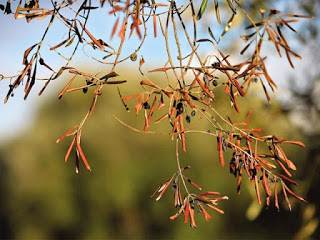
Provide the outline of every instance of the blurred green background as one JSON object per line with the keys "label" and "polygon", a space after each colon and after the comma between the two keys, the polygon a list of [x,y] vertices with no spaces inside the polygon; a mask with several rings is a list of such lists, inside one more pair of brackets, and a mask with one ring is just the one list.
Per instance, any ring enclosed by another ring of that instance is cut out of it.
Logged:
{"label": "blurred green background", "polygon": [[[273,207],[260,209],[256,202],[255,195],[244,186],[240,196],[236,194],[234,177],[228,173],[228,168],[222,170],[218,164],[215,140],[201,135],[193,135],[188,138],[189,152],[181,158],[183,164],[193,166],[191,176],[209,190],[215,190],[228,195],[230,200],[220,205],[225,211],[225,215],[215,215],[211,222],[205,224],[199,215],[199,226],[197,230],[193,230],[179,219],[170,223],[169,216],[176,212],[171,203],[173,195],[169,191],[160,202],[156,203],[150,196],[157,186],[168,178],[175,169],[174,144],[168,135],[143,135],[132,132],[117,122],[112,115],[116,114],[120,119],[141,128],[144,122],[138,120],[134,113],[126,113],[116,93],[116,88],[106,88],[100,99],[97,110],[85,129],[82,143],[93,168],[92,174],[81,170],[80,175],[75,174],[73,162],[64,163],[63,158],[70,139],[55,145],[55,140],[66,128],[75,124],[80,116],[86,112],[91,95],[71,94],[58,101],[54,98],[49,100],[42,106],[32,126],[19,136],[0,148],[1,177],[0,181],[1,199],[0,217],[2,238],[54,239],[58,238],[95,239],[118,238],[156,238],[193,239],[216,238],[244,239],[283,238],[292,238],[308,224],[314,224],[306,230],[313,233],[318,223],[316,215],[316,203],[318,196],[310,186],[315,180],[311,174],[303,174],[303,170],[307,165],[307,161],[318,161],[319,159],[306,159],[306,155],[313,145],[290,122],[278,104],[274,102],[272,107],[259,98],[253,99],[246,105],[242,105],[242,116],[249,110],[255,110],[252,126],[263,127],[266,133],[273,132],[291,139],[306,139],[308,147],[306,151],[295,148],[288,148],[289,156],[300,166],[297,174],[301,181],[297,191],[308,197],[309,204],[297,203],[290,214],[284,205],[279,213]],[[134,84],[128,84],[122,91],[134,91]],[[309,194],[315,194],[316,198],[309,199]],[[273,120],[270,125],[264,116]]]}
{"label": "blurred green background", "polygon": [[[183,164],[192,166],[191,177],[209,190],[216,190],[229,196],[229,200],[220,205],[225,211],[224,215],[213,214],[213,219],[207,224],[198,216],[198,230],[193,230],[179,219],[171,223],[169,216],[176,212],[172,205],[172,195],[169,191],[162,200],[156,203],[150,196],[156,188],[170,176],[175,169],[174,144],[166,133],[167,125],[161,124],[164,134],[150,135],[137,134],[124,127],[113,118],[113,113],[122,120],[142,129],[143,121],[132,112],[127,113],[121,104],[115,87],[106,87],[98,103],[97,109],[85,128],[82,144],[93,169],[92,173],[81,171],[79,175],[75,174],[73,162],[64,163],[63,158],[68,146],[70,138],[56,145],[55,139],[68,128],[76,124],[86,111],[91,98],[90,94],[71,94],[58,101],[55,95],[47,98],[41,106],[31,126],[16,137],[0,145],[0,238],[36,239],[194,239],[319,239],[320,235],[319,221],[320,181],[320,137],[319,71],[311,76],[303,76],[308,83],[304,86],[299,85],[300,77],[294,75],[288,89],[288,98],[273,100],[272,105],[266,104],[265,100],[252,95],[249,100],[241,103],[242,117],[250,110],[254,110],[252,126],[263,127],[266,133],[273,133],[291,139],[297,139],[305,141],[307,148],[303,150],[296,148],[287,148],[289,158],[295,161],[299,167],[296,176],[300,185],[295,189],[308,200],[308,204],[293,202],[293,212],[287,211],[284,204],[279,213],[272,207],[268,208],[258,206],[253,192],[244,185],[240,196],[236,194],[234,177],[228,173],[228,168],[222,170],[218,164],[215,140],[201,135],[194,135],[187,140],[189,151],[181,159]],[[311,53],[306,61],[311,63],[319,60],[319,52],[318,45],[319,36],[312,30],[314,26],[308,26],[304,31],[311,30],[301,36],[311,36],[300,40],[306,49],[310,48]],[[129,83],[120,89],[124,93],[131,93],[137,90],[136,86],[138,81],[132,73]],[[312,6],[319,7],[316,1],[305,1],[306,5],[304,12],[313,11]],[[254,4],[248,7],[256,8],[259,1],[250,1]],[[220,106],[220,111],[229,111],[229,107]],[[217,102],[224,97],[218,96]]]}

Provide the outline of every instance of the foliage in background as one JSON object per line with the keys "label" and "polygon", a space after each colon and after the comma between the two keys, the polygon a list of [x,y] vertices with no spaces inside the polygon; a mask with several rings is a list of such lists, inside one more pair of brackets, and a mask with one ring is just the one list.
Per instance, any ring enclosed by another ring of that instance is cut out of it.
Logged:
{"label": "foliage in background", "polygon": [[[41,108],[33,126],[20,136],[0,149],[1,167],[1,210],[0,214],[1,224],[1,238],[43,238],[48,239],[75,238],[79,239],[98,238],[172,238],[176,239],[195,238],[199,239],[220,237],[227,238],[267,238],[271,237],[292,238],[302,223],[299,214],[299,206],[290,213],[284,210],[278,211],[272,207],[268,209],[258,204],[250,182],[245,182],[242,191],[247,194],[238,197],[227,171],[220,171],[217,157],[215,140],[210,137],[198,135],[189,140],[192,147],[181,161],[187,165],[192,163],[193,172],[190,176],[197,176],[198,180],[204,183],[203,187],[212,188],[225,192],[231,198],[225,205],[226,211],[224,216],[215,216],[209,224],[200,224],[198,232],[184,227],[183,220],[168,224],[168,217],[175,210],[166,206],[173,200],[170,194],[164,197],[165,204],[155,205],[151,197],[153,188],[176,164],[171,160],[175,147],[167,143],[170,136],[163,134],[156,134],[145,136],[135,133],[122,126],[106,111],[97,111],[89,123],[83,143],[84,147],[91,146],[87,152],[92,158],[92,175],[81,172],[76,176],[72,170],[73,166],[64,164],[60,157],[68,147],[68,143],[53,144],[58,132],[63,130],[66,124],[71,124],[75,122],[74,116],[85,110],[88,97],[75,94],[59,102],[51,98]],[[244,112],[254,109],[260,113],[252,115],[252,124],[265,129],[266,133],[274,131],[292,138],[302,138],[283,115],[276,104],[272,108],[256,97],[255,101],[243,105]],[[101,104],[108,106],[108,111],[117,112],[117,116],[127,123],[141,125],[134,116],[118,110],[121,106],[120,101],[112,101],[117,97],[115,89],[110,88],[102,97]],[[287,149],[290,157],[295,156],[300,164],[304,158],[301,151],[293,147]],[[260,118],[259,114],[272,116],[275,126],[270,126]],[[255,221],[248,220],[243,216],[252,214],[252,208],[256,215]],[[219,106],[218,111],[227,112],[231,110],[223,106]],[[203,121],[199,124],[204,127],[208,124]],[[132,83],[127,90],[135,89]],[[217,99],[224,97],[218,95]],[[273,229],[272,234],[268,229]]]}

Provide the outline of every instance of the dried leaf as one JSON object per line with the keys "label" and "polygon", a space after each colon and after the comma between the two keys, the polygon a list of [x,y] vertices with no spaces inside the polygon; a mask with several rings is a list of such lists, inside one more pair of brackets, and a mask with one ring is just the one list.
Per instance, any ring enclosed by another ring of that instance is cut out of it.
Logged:
{"label": "dried leaf", "polygon": [[67,43],[70,39],[69,37],[68,39],[66,39],[54,46],[50,48],[50,50],[54,50],[62,46]]}
{"label": "dried leaf", "polygon": [[80,22],[80,24],[83,29],[92,41],[94,44],[95,45],[101,50],[104,50],[104,47],[101,43],[101,42],[96,39],[83,24]]}
{"label": "dried leaf", "polygon": [[37,44],[35,44],[33,45],[27,49],[25,50],[23,58],[23,64],[26,65],[28,64],[28,60],[27,59],[30,53],[34,48],[35,47],[39,45]]}
{"label": "dried leaf", "polygon": [[65,162],[67,162],[71,153],[71,152],[76,140],[76,138],[74,137],[70,145],[69,146],[65,156]]}
{"label": "dried leaf", "polygon": [[261,204],[261,199],[259,187],[258,180],[257,176],[256,175],[254,179],[255,183],[255,188],[257,199],[260,206]]}
{"label": "dried leaf", "polygon": [[278,210],[279,212],[279,208],[278,195],[277,186],[277,182],[275,182],[274,185],[274,196],[275,206]]}
{"label": "dried leaf", "polygon": [[84,153],[82,148],[81,147],[79,140],[77,138],[76,142],[76,146],[77,152],[78,152],[80,157],[81,157],[82,162],[86,169],[86,170],[90,172],[91,170],[91,168]]}
{"label": "dried leaf", "polygon": [[157,18],[155,14],[153,14],[153,23],[154,37],[157,38]]}
{"label": "dried leaf", "polygon": [[219,162],[222,167],[224,167],[225,164],[223,152],[223,141],[222,132],[221,129],[218,133],[217,142],[218,148]]}
{"label": "dried leaf", "polygon": [[120,18],[118,17],[115,22],[113,26],[112,31],[110,37],[111,40],[113,38],[115,33],[116,33],[119,23]]}
{"label": "dried leaf", "polygon": [[207,221],[208,222],[212,217],[200,203],[199,205],[200,211],[202,214],[206,222]]}

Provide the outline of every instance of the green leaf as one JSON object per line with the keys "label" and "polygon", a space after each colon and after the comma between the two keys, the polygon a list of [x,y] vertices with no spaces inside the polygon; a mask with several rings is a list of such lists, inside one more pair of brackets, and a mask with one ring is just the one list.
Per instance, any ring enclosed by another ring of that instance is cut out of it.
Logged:
{"label": "green leaf", "polygon": [[201,18],[207,7],[208,0],[202,0],[202,2],[198,13],[197,18],[198,20],[201,19]]}

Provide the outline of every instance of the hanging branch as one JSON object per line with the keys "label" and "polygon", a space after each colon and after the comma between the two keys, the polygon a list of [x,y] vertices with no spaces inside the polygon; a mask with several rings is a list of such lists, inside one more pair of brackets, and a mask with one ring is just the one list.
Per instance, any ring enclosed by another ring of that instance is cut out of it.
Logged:
{"label": "hanging branch", "polygon": [[[57,143],[67,138],[72,139],[65,155],[65,163],[74,156],[76,173],[79,173],[81,164],[88,172],[93,171],[81,144],[81,139],[85,124],[96,108],[98,101],[106,85],[118,85],[126,83],[118,69],[118,65],[139,60],[137,69],[140,73],[142,92],[125,95],[118,89],[119,95],[126,111],[133,107],[136,114],[144,113],[144,125],[142,129],[131,126],[116,117],[120,124],[137,133],[156,133],[152,129],[154,125],[167,122],[168,131],[175,146],[177,171],[157,189],[153,196],[158,202],[171,187],[174,197],[174,206],[178,211],[169,219],[174,220],[181,216],[192,228],[196,227],[196,212],[200,213],[207,222],[212,217],[207,210],[212,210],[220,214],[225,212],[216,206],[228,197],[214,191],[203,191],[201,187],[186,175],[191,166],[181,167],[180,160],[190,147],[188,141],[189,136],[196,133],[208,136],[211,142],[216,139],[217,149],[217,162],[223,167],[229,163],[229,172],[236,178],[236,191],[240,193],[243,179],[247,177],[255,190],[258,203],[270,205],[273,198],[275,208],[279,209],[279,201],[284,200],[291,211],[292,206],[289,197],[305,202],[303,198],[293,191],[293,186],[297,184],[293,174],[297,167],[294,161],[290,160],[283,149],[283,144],[292,144],[304,148],[304,143],[285,139],[272,135],[263,135],[261,129],[250,127],[249,120],[237,122],[219,112],[217,106],[225,103],[215,98],[217,92],[222,91],[227,97],[227,101],[236,112],[242,111],[238,98],[246,98],[253,84],[259,84],[268,101],[272,100],[268,91],[276,91],[276,83],[270,76],[267,66],[267,56],[261,55],[266,44],[271,44],[280,57],[285,54],[290,66],[294,69],[294,59],[301,59],[300,55],[293,50],[286,38],[286,30],[297,32],[292,25],[307,16],[281,12],[275,9],[258,11],[259,18],[255,22],[239,1],[203,0],[197,4],[190,0],[183,2],[170,1],[120,0],[100,1],[100,6],[90,0],[83,0],[76,10],[75,1],[51,1],[52,6],[46,9],[41,7],[42,1],[20,1],[16,3],[7,2],[6,6],[0,4],[0,9],[6,14],[13,14],[16,19],[24,18],[28,23],[44,18],[49,18],[48,23],[40,40],[25,50],[22,61],[23,67],[19,73],[11,76],[0,75],[0,81],[8,81],[9,89],[4,100],[6,102],[13,97],[16,89],[24,84],[25,93],[24,100],[30,95],[36,83],[45,81],[39,95],[43,93],[51,81],[60,79],[65,73],[72,75],[58,94],[59,99],[69,94],[90,92],[92,96],[89,108],[79,123],[69,129],[57,139]],[[241,14],[249,23],[241,37],[245,42],[245,47],[238,53],[243,56],[243,61],[235,62],[223,51],[221,45],[232,30],[234,19]],[[62,22],[68,36],[57,43],[50,43],[50,51],[63,59],[64,64],[56,70],[46,61],[42,50],[49,31],[53,28],[56,21]],[[161,65],[146,71],[145,59],[140,52],[149,38],[163,39],[166,58]],[[106,8],[113,22],[109,41],[97,38],[87,23],[97,8]],[[91,48],[94,55],[88,57],[98,63],[104,65],[107,72],[89,73],[72,66],[72,60],[81,47]],[[209,26],[203,38],[198,38],[203,21],[213,13],[223,30],[218,38],[212,31],[216,26]],[[207,120],[209,127],[205,129],[191,129],[189,122]],[[50,72],[50,76],[44,79],[38,77],[39,68],[44,68]],[[73,48],[69,57],[60,52],[62,47]],[[158,82],[152,78],[154,72],[164,74]],[[135,48],[127,54],[124,48],[130,46],[130,42],[134,42]],[[214,11],[208,11],[209,5],[213,3]],[[226,159],[226,151],[231,153],[231,159]],[[95,53],[104,54],[101,58]],[[118,40],[115,46],[113,39]],[[225,8],[220,10],[222,3]],[[202,53],[204,45],[206,52]]]}

